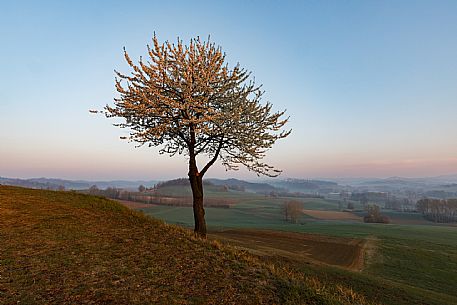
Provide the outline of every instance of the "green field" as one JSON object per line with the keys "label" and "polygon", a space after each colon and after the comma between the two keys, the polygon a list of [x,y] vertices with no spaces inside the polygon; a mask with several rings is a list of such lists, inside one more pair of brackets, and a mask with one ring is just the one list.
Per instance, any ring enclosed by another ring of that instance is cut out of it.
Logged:
{"label": "green field", "polygon": [[[253,197],[249,194],[244,200],[228,209],[214,208],[207,208],[206,213],[209,230],[221,230],[231,228],[253,228],[312,233],[355,238],[367,238],[375,240],[376,251],[369,259],[362,273],[353,273],[346,271],[331,269],[330,273],[335,273],[335,277],[340,277],[353,282],[368,294],[372,293],[386,304],[457,304],[457,292],[454,288],[457,281],[457,227],[431,224],[426,225],[396,224],[368,224],[352,221],[333,221],[319,220],[308,217],[303,217],[298,224],[291,224],[284,221],[281,212],[281,204],[289,198]],[[192,208],[155,206],[141,210],[145,213],[169,222],[189,227],[193,226]],[[321,199],[305,199],[304,209],[328,210],[333,211],[338,210],[338,202]],[[383,294],[372,292],[370,287],[375,284],[390,289],[392,294],[397,294],[398,298],[390,299]],[[405,216],[405,220],[421,220],[420,215],[412,213],[401,213],[389,212],[396,217]],[[308,266],[304,272],[310,272]],[[237,193],[238,198],[243,193]]]}

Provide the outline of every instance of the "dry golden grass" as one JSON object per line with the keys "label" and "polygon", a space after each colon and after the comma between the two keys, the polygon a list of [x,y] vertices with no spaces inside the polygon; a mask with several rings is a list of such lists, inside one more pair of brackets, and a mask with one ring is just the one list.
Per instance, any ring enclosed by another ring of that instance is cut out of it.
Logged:
{"label": "dry golden grass", "polygon": [[97,197],[67,192],[55,192],[0,186],[0,304],[259,304],[369,304],[359,295],[344,287],[328,287],[315,278],[309,278],[289,270],[264,263],[247,253],[225,246],[218,242],[198,239],[190,231],[163,223],[129,209],[116,202]]}

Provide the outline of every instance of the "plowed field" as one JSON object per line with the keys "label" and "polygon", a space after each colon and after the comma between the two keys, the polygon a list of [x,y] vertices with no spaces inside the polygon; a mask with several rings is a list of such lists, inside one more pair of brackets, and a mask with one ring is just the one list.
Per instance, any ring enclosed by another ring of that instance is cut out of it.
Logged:
{"label": "plowed field", "polygon": [[353,270],[361,270],[363,267],[365,246],[367,242],[364,240],[332,237],[314,234],[309,234],[263,230],[254,230],[234,229],[211,233],[211,236],[247,250],[259,256],[283,257],[297,261],[319,263],[338,266]]}

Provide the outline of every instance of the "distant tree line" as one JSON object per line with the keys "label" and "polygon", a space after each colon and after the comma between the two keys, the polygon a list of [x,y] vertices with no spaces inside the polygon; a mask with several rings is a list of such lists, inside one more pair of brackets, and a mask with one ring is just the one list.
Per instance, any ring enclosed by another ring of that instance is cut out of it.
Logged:
{"label": "distant tree line", "polygon": [[[145,186],[140,186],[138,189],[139,192],[133,192],[121,189],[110,187],[104,190],[100,189],[95,184],[88,189],[88,194],[106,197],[112,199],[131,201],[150,204],[171,206],[192,207],[192,197],[188,196],[189,197],[181,196],[179,197],[163,196],[152,193],[147,193]],[[204,199],[204,205],[208,207],[227,208],[236,203],[234,200],[221,198],[211,198],[209,197]]]}
{"label": "distant tree line", "polygon": [[245,192],[246,189],[244,185],[238,185],[234,184],[232,185],[226,185],[224,186],[228,188],[228,189],[236,191]]}
{"label": "distant tree line", "polygon": [[407,198],[399,198],[389,193],[385,192],[362,192],[358,193],[351,193],[351,199],[360,202],[364,210],[368,210],[370,203],[375,203],[378,205],[383,205],[386,209],[390,209],[398,211],[408,211],[415,210],[415,202]]}
{"label": "distant tree line", "polygon": [[418,201],[416,205],[419,212],[421,212],[426,219],[439,223],[444,223],[457,222],[457,199],[449,199],[445,200],[439,199],[433,199],[425,198]]}
{"label": "distant tree line", "polygon": [[124,190],[112,187],[109,187],[104,190],[97,187],[97,185],[93,185],[89,188],[88,192],[89,194],[94,195],[106,197],[113,199],[124,199],[121,197],[126,197],[125,194],[130,193]]}
{"label": "distant tree line", "polygon": [[385,208],[387,209],[391,209],[397,211],[406,211],[415,210],[415,206],[413,201],[407,198],[397,198],[393,196],[390,196],[385,203]]}
{"label": "distant tree line", "polygon": [[357,193],[355,192],[351,194],[351,198],[349,199],[356,201],[360,201],[360,202],[364,201],[369,202],[367,201],[374,202],[380,202],[384,203],[388,198],[389,194],[385,192],[363,192]]}
{"label": "distant tree line", "polygon": [[41,187],[41,189],[51,190],[58,191],[65,191],[66,189],[64,185],[58,185],[47,183],[47,185],[44,189],[44,187]]}
{"label": "distant tree line", "polygon": [[432,190],[425,192],[424,196],[429,197],[443,199],[455,198],[457,196],[457,192],[448,191],[440,190]]}

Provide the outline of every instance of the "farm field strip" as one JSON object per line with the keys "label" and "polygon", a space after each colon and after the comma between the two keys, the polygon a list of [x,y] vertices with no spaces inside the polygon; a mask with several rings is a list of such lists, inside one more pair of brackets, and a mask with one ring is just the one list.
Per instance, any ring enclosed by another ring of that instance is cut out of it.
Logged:
{"label": "farm field strip", "polygon": [[349,212],[330,211],[318,210],[311,210],[305,209],[304,208],[303,213],[317,219],[330,220],[345,220],[362,221],[362,217],[361,217]]}
{"label": "farm field strip", "polygon": [[363,262],[362,258],[366,241],[362,240],[345,238],[338,238],[320,235],[289,232],[281,232],[268,230],[238,229],[218,231],[211,232],[210,236],[227,242],[233,245],[241,247],[257,255],[264,256],[277,256],[302,262],[322,263],[341,267],[357,271],[363,269]]}

